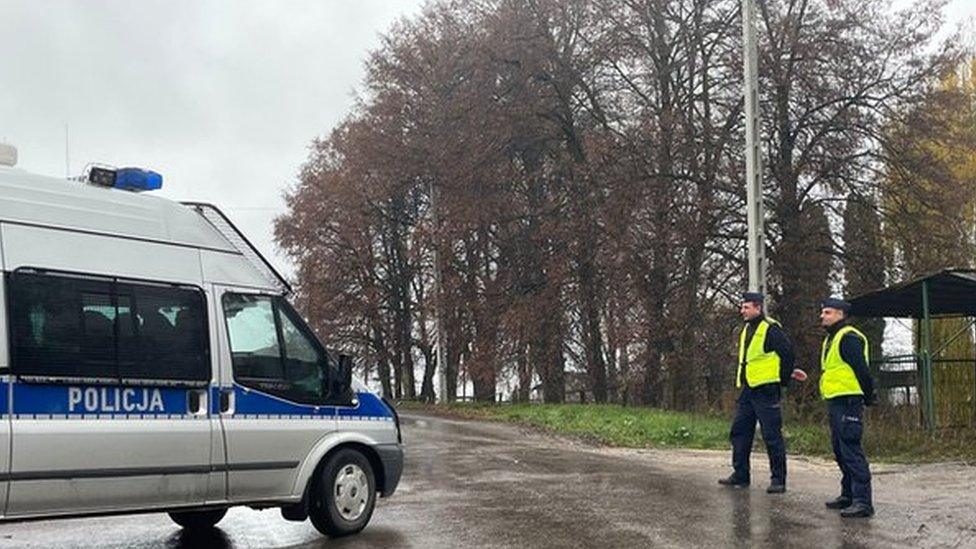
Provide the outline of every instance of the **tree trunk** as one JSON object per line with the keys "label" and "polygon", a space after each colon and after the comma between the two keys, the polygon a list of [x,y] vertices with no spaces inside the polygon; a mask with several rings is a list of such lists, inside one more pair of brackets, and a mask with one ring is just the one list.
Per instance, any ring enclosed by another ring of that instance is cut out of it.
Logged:
{"label": "tree trunk", "polygon": [[583,334],[586,360],[586,367],[595,403],[607,403],[607,371],[603,348],[603,341],[597,292],[594,273],[592,249],[587,241],[582,247],[584,251],[584,258],[580,261],[577,272],[579,287]]}

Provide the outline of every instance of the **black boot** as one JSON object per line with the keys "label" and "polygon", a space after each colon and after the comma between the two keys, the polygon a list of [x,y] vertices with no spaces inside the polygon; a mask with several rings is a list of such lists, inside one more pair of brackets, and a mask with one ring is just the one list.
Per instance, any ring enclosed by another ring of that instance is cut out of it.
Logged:
{"label": "black boot", "polygon": [[786,487],[785,483],[772,482],[767,488],[766,492],[770,494],[778,494],[786,492]]}
{"label": "black boot", "polygon": [[858,502],[852,504],[852,505],[841,511],[840,516],[846,518],[864,518],[873,516],[874,510],[872,506],[866,503]]}
{"label": "black boot", "polygon": [[841,510],[845,509],[851,505],[852,501],[849,497],[840,496],[832,500],[825,503],[827,508],[837,510]]}
{"label": "black boot", "polygon": [[739,487],[748,487],[750,483],[748,480],[742,480],[734,474],[726,478],[719,479],[718,483],[724,486]]}

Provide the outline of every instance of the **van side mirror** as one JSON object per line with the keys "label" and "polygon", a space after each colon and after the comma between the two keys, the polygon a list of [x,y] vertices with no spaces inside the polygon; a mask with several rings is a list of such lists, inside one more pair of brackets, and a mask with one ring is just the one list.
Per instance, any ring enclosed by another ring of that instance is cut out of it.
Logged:
{"label": "van side mirror", "polygon": [[336,385],[336,396],[340,396],[344,397],[348,395],[351,390],[352,384],[352,356],[341,353],[338,358]]}

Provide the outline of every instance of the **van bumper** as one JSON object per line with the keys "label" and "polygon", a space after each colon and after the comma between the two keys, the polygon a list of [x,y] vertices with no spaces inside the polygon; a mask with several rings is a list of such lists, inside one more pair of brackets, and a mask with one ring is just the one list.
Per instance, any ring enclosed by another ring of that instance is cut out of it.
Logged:
{"label": "van bumper", "polygon": [[382,485],[378,487],[381,497],[387,497],[393,494],[399,482],[403,469],[404,455],[402,444],[396,443],[391,444],[382,444],[374,446],[382,466]]}

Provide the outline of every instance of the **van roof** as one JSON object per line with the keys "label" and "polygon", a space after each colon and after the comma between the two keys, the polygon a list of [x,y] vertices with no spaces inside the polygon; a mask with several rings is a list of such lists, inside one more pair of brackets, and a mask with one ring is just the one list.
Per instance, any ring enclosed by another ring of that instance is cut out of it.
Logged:
{"label": "van roof", "polygon": [[222,234],[203,217],[191,209],[178,203],[161,197],[110,188],[95,187],[86,183],[33,174],[19,169],[0,166],[0,221],[88,231],[108,235],[143,239],[173,244],[240,253]]}

